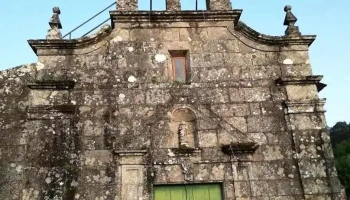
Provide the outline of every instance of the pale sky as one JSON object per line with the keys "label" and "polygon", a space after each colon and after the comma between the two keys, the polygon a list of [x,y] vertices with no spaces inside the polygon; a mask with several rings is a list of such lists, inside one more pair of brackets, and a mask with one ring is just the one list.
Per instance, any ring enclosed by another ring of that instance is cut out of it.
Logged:
{"label": "pale sky", "polygon": [[[335,1],[323,0],[232,0],[233,9],[243,9],[241,20],[260,33],[279,36],[284,34],[283,22],[285,14],[283,10],[284,6],[288,4],[293,6],[293,13],[298,19],[297,24],[303,34],[316,34],[317,38],[310,50],[310,57],[314,75],[324,75],[323,82],[329,85],[319,94],[323,98],[327,98],[326,109],[327,125],[332,126],[338,121],[345,121],[350,122],[350,76],[350,66],[348,62],[350,58],[349,48],[350,44],[350,15],[350,0],[339,0]],[[6,69],[28,63],[37,62],[37,58],[27,43],[27,39],[44,39],[49,26],[48,22],[52,14],[52,7],[59,6],[61,10],[61,19],[63,26],[63,35],[95,14],[114,2],[114,0],[20,0],[3,0],[0,10],[0,23],[1,27],[0,38],[0,70]],[[107,11],[72,35],[74,39],[79,37],[109,17]],[[153,9],[164,9],[166,0],[153,0]],[[187,9],[194,9],[194,0],[182,0],[182,8]],[[146,11],[149,7],[149,0],[139,0],[139,8]],[[204,0],[197,0],[201,3],[199,9],[204,9]]]}

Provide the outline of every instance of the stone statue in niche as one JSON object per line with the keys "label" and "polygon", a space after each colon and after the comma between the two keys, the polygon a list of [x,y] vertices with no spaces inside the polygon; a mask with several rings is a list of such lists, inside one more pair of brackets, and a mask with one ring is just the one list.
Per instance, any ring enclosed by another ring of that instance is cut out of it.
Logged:
{"label": "stone statue in niche", "polygon": [[194,149],[196,148],[195,141],[196,136],[195,132],[196,128],[196,117],[192,111],[186,108],[181,108],[174,110],[171,114],[171,119],[169,125],[172,135],[169,137],[167,139],[169,145],[168,146],[172,148],[187,149]]}
{"label": "stone statue in niche", "polygon": [[181,122],[181,124],[179,126],[179,134],[180,148],[188,148],[189,146],[188,141],[187,143],[186,139],[188,132],[188,128],[185,122]]}

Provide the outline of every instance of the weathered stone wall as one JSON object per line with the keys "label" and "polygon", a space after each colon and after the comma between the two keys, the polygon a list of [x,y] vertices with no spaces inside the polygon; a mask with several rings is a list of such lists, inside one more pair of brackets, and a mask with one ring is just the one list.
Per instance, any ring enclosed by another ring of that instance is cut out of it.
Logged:
{"label": "weathered stone wall", "polygon": [[[0,77],[1,126],[0,141],[0,172],[7,177],[0,182],[0,199],[53,199],[57,197],[65,199],[152,199],[152,184],[180,184],[218,182],[222,183],[226,200],[242,199],[337,199],[340,191],[333,164],[323,111],[310,106],[313,99],[318,100],[316,84],[279,84],[275,81],[282,77],[301,77],[312,75],[307,45],[296,45],[284,46],[264,45],[248,39],[234,29],[232,22],[219,22],[200,22],[196,23],[178,22],[154,27],[125,24],[116,24],[111,34],[95,44],[83,48],[71,50],[42,49],[37,51],[39,63],[1,72]],[[196,116],[193,127],[194,149],[181,149],[175,139],[178,130],[173,121],[173,111],[180,108],[187,109]],[[171,80],[171,50],[188,50],[190,72],[190,84],[180,84]],[[242,143],[253,142],[260,145],[255,152],[231,156],[223,153],[221,146],[233,143]],[[304,102],[305,109],[301,108],[298,102]]]}
{"label": "weathered stone wall", "polygon": [[34,79],[36,72],[41,69],[42,65],[33,64],[29,64],[6,70],[0,72],[0,136],[0,199],[18,199],[22,198],[22,194],[29,193],[34,194],[35,191],[25,191],[25,184],[24,180],[31,177],[30,168],[26,167],[31,160],[27,157],[28,153],[28,138],[33,138],[36,133],[32,130],[28,130],[25,128],[27,124],[26,112],[26,108],[28,104],[29,94],[29,90],[26,85],[26,82]]}

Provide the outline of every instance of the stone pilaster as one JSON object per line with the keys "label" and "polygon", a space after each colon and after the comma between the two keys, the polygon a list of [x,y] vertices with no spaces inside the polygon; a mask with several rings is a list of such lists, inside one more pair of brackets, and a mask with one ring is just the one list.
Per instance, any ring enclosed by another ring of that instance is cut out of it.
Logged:
{"label": "stone pilaster", "polygon": [[206,2],[207,6],[207,10],[232,10],[232,6],[230,1],[228,0],[207,0]]}
{"label": "stone pilaster", "polygon": [[167,11],[180,11],[181,9],[180,0],[166,0],[166,7]]}
{"label": "stone pilaster", "polygon": [[[26,181],[26,185],[23,191],[22,195],[32,197],[36,199],[44,199],[48,198],[67,199],[70,194],[66,191],[71,191],[75,189],[77,177],[76,159],[77,151],[76,147],[77,136],[73,131],[73,119],[75,107],[66,105],[45,105],[39,104],[27,108],[27,122],[26,124],[27,134],[26,148],[32,151],[26,155],[28,161],[23,176]],[[36,90],[31,90],[31,95],[37,97],[41,94]],[[47,134],[36,134],[41,131]],[[43,173],[38,169],[45,169]],[[34,195],[30,194],[34,189]],[[36,100],[31,103],[38,103]]]}
{"label": "stone pilaster", "polygon": [[144,187],[145,178],[144,157],[147,152],[146,150],[116,150],[114,151],[118,156],[119,164],[119,172],[118,176],[120,185],[119,185],[121,193],[121,200],[138,200],[143,198],[147,199],[144,192],[145,188]]}
{"label": "stone pilaster", "polygon": [[138,10],[138,0],[118,0],[117,3],[117,10],[120,11],[134,11]]}
{"label": "stone pilaster", "polygon": [[340,194],[341,188],[334,165],[332,149],[330,145],[330,140],[327,131],[327,127],[324,114],[325,111],[323,107],[325,102],[323,99],[319,99],[318,94],[318,89],[317,85],[320,84],[321,76],[303,76],[299,77],[294,77],[282,78],[280,82],[285,86],[288,98],[285,104],[286,119],[288,124],[288,128],[293,137],[294,157],[299,175],[300,181],[305,199],[316,199],[327,196],[330,199],[338,199]]}

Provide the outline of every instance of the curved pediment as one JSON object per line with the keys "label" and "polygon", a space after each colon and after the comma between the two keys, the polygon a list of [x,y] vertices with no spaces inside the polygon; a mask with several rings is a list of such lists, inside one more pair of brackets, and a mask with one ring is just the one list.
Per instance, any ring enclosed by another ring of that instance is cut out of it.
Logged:
{"label": "curved pediment", "polygon": [[38,54],[38,50],[40,49],[44,49],[49,50],[47,49],[58,50],[69,50],[82,48],[90,46],[96,44],[101,41],[109,35],[112,31],[112,29],[110,25],[104,25],[98,32],[92,35],[75,39],[66,40],[62,39],[53,39],[47,40],[49,39],[33,40],[28,40],[28,42],[31,47],[36,54]]}
{"label": "curved pediment", "polygon": [[235,26],[235,30],[239,32],[247,38],[262,44],[273,45],[306,45],[310,46],[316,38],[316,36],[315,35],[311,35],[291,36],[272,36],[263,34],[256,31],[241,21],[239,21]]}
{"label": "curved pediment", "polygon": [[[248,26],[243,22],[239,20],[242,10],[234,10],[228,11],[223,11],[156,11],[152,12],[146,11],[110,11],[112,26],[106,25],[101,28],[96,34],[76,39],[69,40],[57,39],[29,40],[28,42],[36,54],[49,55],[62,54],[75,54],[70,50],[77,49],[83,49],[94,45],[98,48],[97,44],[105,39],[112,31],[116,27],[123,29],[136,29],[140,28],[144,29],[165,28],[197,28],[220,27],[226,27],[229,32],[231,32],[232,36],[237,37],[233,32],[235,32],[248,40],[264,45],[278,47],[292,45],[311,45],[317,36],[313,35],[295,35],[273,36],[263,34],[256,31]],[[37,52],[41,49],[46,52]]]}

